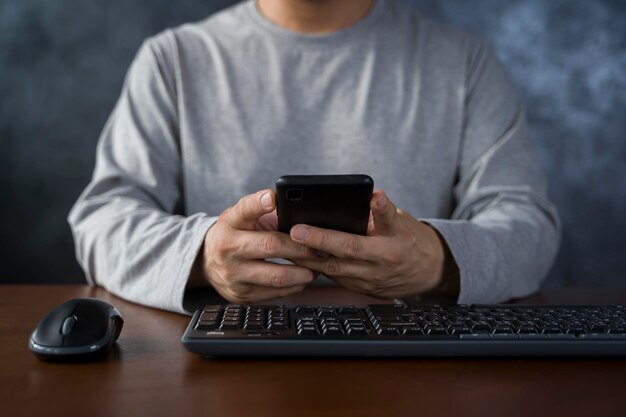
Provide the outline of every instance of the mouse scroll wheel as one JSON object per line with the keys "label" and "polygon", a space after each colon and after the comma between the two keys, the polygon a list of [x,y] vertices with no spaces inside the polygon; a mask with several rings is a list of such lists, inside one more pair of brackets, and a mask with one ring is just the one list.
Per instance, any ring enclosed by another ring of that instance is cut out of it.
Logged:
{"label": "mouse scroll wheel", "polygon": [[72,330],[78,319],[75,315],[71,315],[71,316],[66,317],[62,324],[61,331],[62,335],[66,336],[69,335]]}

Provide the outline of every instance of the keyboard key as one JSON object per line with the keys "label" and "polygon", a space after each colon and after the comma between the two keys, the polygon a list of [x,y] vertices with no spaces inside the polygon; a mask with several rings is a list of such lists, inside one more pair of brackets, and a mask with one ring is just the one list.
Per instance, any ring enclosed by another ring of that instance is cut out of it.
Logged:
{"label": "keyboard key", "polygon": [[264,330],[264,327],[262,323],[260,322],[246,322],[243,328],[246,330]]}
{"label": "keyboard key", "polygon": [[303,335],[318,335],[319,333],[316,327],[308,326],[304,326],[299,329],[298,330],[298,334]]}
{"label": "keyboard key", "polygon": [[219,313],[215,312],[203,312],[200,316],[200,320],[203,321],[216,321],[219,315]]}
{"label": "keyboard key", "polygon": [[551,340],[574,340],[576,339],[576,335],[574,334],[567,334],[561,333],[559,334],[548,334],[548,338]]}
{"label": "keyboard key", "polygon": [[303,305],[305,306],[300,306],[296,307],[294,311],[297,313],[307,314],[311,314],[315,313],[315,309],[313,306],[309,305]]}
{"label": "keyboard key", "polygon": [[336,316],[332,316],[330,317],[321,317],[318,319],[322,322],[329,322],[327,323],[334,322],[339,323],[340,321],[340,319]]}
{"label": "keyboard key", "polygon": [[550,337],[546,334],[532,333],[519,333],[518,336],[520,340],[548,340],[549,338]]}
{"label": "keyboard key", "polygon": [[590,327],[589,330],[594,333],[608,333],[610,329],[609,328],[608,326],[596,324]]}
{"label": "keyboard key", "polygon": [[393,321],[379,321],[378,324],[384,327],[416,327],[418,322]]}
{"label": "keyboard key", "polygon": [[348,319],[344,320],[344,325],[349,326],[360,326],[364,325],[364,320],[359,318],[350,318],[352,319]]}
{"label": "keyboard key", "polygon": [[619,326],[612,329],[610,331],[611,334],[626,334],[626,327]]}
{"label": "keyboard key", "polygon": [[429,335],[447,335],[448,333],[444,327],[432,326],[428,327],[423,330]]}
{"label": "keyboard key", "polygon": [[277,318],[285,318],[286,316],[286,312],[280,311],[269,311],[268,313],[268,317]]}
{"label": "keyboard key", "polygon": [[377,329],[377,333],[380,335],[396,335],[399,333],[398,332],[397,328],[393,327],[379,327],[381,328]]}
{"label": "keyboard key", "polygon": [[271,330],[284,330],[288,329],[288,324],[284,321],[272,320],[274,321],[269,322],[268,325],[268,329]]}
{"label": "keyboard key", "polygon": [[452,326],[448,329],[451,334],[459,335],[457,334],[467,334],[471,333],[471,329],[469,327],[465,326]]}
{"label": "keyboard key", "polygon": [[461,334],[459,335],[459,339],[464,340],[490,340],[489,334],[485,333],[479,334],[473,333],[471,334]]}
{"label": "keyboard key", "polygon": [[369,331],[364,327],[351,327],[347,329],[347,333],[350,335],[368,335],[369,333]]}
{"label": "keyboard key", "polygon": [[265,318],[262,316],[246,316],[245,321],[250,321],[248,322],[256,321],[261,322],[265,321]]}
{"label": "keyboard key", "polygon": [[340,335],[344,333],[340,327],[328,326],[323,329],[323,334],[326,335]]}
{"label": "keyboard key", "polygon": [[245,319],[245,321],[253,322],[264,322],[265,320],[266,319],[262,316],[247,316]]}
{"label": "keyboard key", "polygon": [[423,335],[424,333],[424,331],[419,327],[407,327],[403,329],[402,332],[405,335]]}
{"label": "keyboard key", "polygon": [[204,313],[205,312],[212,313],[219,313],[222,307],[221,305],[208,305],[203,308]]}
{"label": "keyboard key", "polygon": [[580,326],[576,326],[572,327],[569,327],[567,330],[567,334],[583,334],[586,332],[584,327]]}
{"label": "keyboard key", "polygon": [[582,334],[578,335],[577,339],[588,340],[610,340],[612,336],[606,333],[585,333],[587,334]]}
{"label": "keyboard key", "polygon": [[514,334],[514,330],[510,327],[502,327],[498,326],[493,329],[492,333],[497,334]]}
{"label": "keyboard key", "polygon": [[196,330],[205,331],[209,331],[217,329],[217,323],[214,321],[198,321],[195,328]]}
{"label": "keyboard key", "polygon": [[543,332],[543,333],[548,334],[559,334],[563,333],[563,332],[560,326],[550,326],[548,327],[544,327]]}
{"label": "keyboard key", "polygon": [[221,330],[236,330],[240,329],[240,325],[239,321],[224,321],[220,327]]}
{"label": "keyboard key", "polygon": [[225,308],[225,314],[240,314],[242,309],[241,306],[237,305],[230,305]]}
{"label": "keyboard key", "polygon": [[472,327],[472,331],[476,333],[476,332],[483,331],[491,332],[491,326],[488,324],[483,322],[479,322]]}
{"label": "keyboard key", "polygon": [[518,340],[519,338],[517,334],[513,333],[493,333],[489,335],[490,339],[495,340]]}
{"label": "keyboard key", "polygon": [[354,306],[344,306],[339,308],[339,313],[342,314],[357,314],[358,312],[358,308]]}

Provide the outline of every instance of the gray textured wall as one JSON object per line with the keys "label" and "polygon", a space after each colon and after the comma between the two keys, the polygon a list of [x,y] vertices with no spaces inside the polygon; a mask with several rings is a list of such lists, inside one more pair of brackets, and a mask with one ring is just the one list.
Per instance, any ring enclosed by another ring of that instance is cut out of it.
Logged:
{"label": "gray textured wall", "polygon": [[[169,26],[202,18],[234,1],[166,0],[0,0],[0,281],[5,282],[80,282],[84,279],[74,260],[72,242],[64,217],[91,175],[97,137],[118,96],[126,69],[142,39]],[[546,285],[626,286],[626,69],[626,0],[405,0],[428,15],[490,38],[526,98],[533,135],[550,176],[552,197],[560,209],[565,227],[561,253]]]}

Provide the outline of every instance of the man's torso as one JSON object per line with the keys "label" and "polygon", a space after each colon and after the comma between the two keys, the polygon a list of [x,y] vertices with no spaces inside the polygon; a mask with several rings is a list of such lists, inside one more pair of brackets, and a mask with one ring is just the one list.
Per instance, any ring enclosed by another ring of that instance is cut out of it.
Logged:
{"label": "man's torso", "polygon": [[185,213],[205,212],[216,215],[245,195],[263,188],[273,187],[276,177],[288,174],[322,174],[363,173],[374,177],[376,188],[383,188],[397,205],[417,217],[448,217],[453,209],[452,193],[461,147],[467,66],[476,41],[472,38],[424,20],[405,6],[379,1],[367,17],[349,29],[333,34],[315,37],[290,33],[262,20],[253,2],[245,2],[199,23],[186,25],[158,36],[155,40],[169,65],[169,76],[176,87]]}

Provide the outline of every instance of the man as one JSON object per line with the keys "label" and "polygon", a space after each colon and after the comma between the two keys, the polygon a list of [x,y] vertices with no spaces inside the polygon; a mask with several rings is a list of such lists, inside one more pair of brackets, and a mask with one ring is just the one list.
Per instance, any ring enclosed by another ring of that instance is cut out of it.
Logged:
{"label": "man", "polygon": [[[487,44],[478,38],[424,19],[408,7],[392,0],[249,0],[201,21],[164,32],[144,42],[130,70],[120,99],[101,136],[93,179],[68,217],[76,240],[77,256],[91,283],[96,283],[125,298],[151,306],[182,312],[187,288],[209,285],[230,302],[248,303],[297,293],[322,272],[347,289],[386,298],[423,294],[449,294],[462,303],[495,302],[535,292],[550,266],[558,246],[559,227],[555,210],[546,197],[545,180],[527,134],[523,106],[507,75]],[[368,236],[357,236],[300,224],[289,235],[276,232],[275,195],[269,188],[280,174],[362,173],[371,175],[379,188],[371,200],[372,214]],[[293,261],[289,265],[266,262],[271,257]]]}

